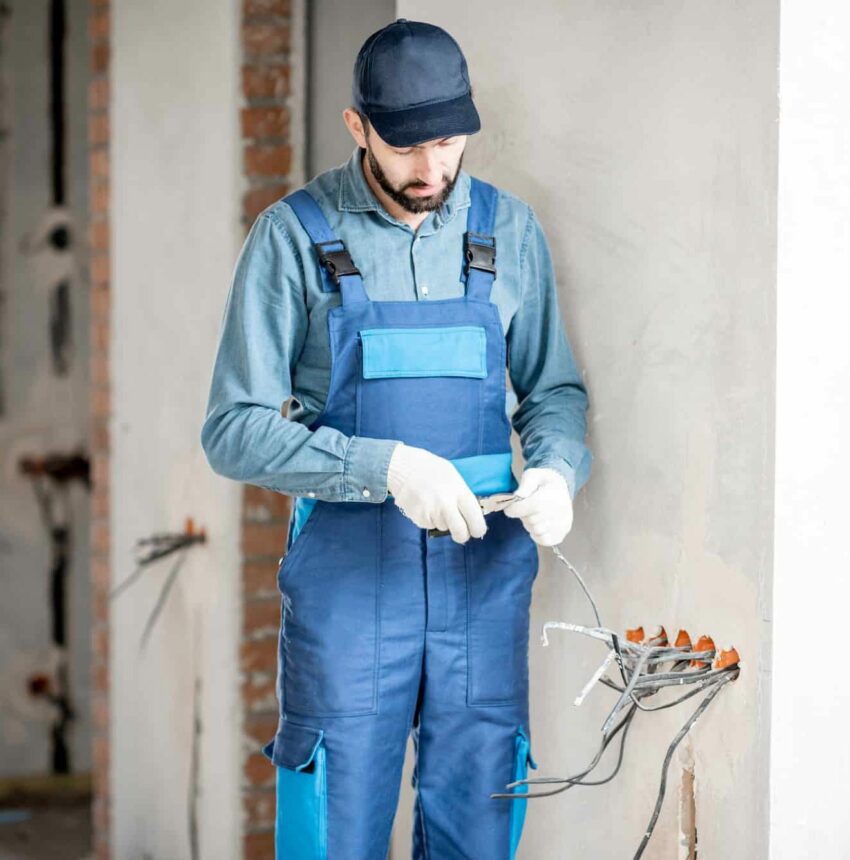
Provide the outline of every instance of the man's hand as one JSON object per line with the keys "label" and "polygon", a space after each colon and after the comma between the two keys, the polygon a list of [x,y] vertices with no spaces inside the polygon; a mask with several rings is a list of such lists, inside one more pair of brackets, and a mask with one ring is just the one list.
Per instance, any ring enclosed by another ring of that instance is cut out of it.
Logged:
{"label": "man's hand", "polygon": [[455,542],[464,543],[471,537],[482,538],[488,529],[477,499],[452,463],[424,449],[399,443],[393,451],[388,470],[388,488],[398,508],[420,528],[448,530]]}
{"label": "man's hand", "polygon": [[573,510],[572,501],[566,480],[558,471],[548,468],[529,468],[524,471],[515,495],[525,497],[506,506],[504,512],[506,516],[520,519],[534,541],[539,545],[548,546],[559,544],[571,529],[573,520]]}

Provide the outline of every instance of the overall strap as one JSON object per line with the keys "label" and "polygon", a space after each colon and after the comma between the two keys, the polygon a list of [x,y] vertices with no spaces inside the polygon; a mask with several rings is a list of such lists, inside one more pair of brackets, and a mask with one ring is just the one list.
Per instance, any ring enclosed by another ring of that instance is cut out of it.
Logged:
{"label": "overall strap", "polygon": [[496,246],[494,233],[495,215],[498,196],[498,190],[490,183],[471,177],[470,202],[467,219],[467,230],[464,236],[463,261],[461,281],[466,283],[466,297],[487,301],[496,275]]}
{"label": "overall strap", "polygon": [[318,256],[318,261],[322,274],[324,292],[340,291],[342,304],[349,304],[369,301],[360,274],[343,242],[335,237],[324,214],[316,201],[304,188],[286,195],[282,200],[292,208],[311,240]]}

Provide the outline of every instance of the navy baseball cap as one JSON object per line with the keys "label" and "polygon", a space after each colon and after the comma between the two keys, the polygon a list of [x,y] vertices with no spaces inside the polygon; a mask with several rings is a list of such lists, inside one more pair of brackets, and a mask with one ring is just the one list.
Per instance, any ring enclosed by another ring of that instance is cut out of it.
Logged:
{"label": "navy baseball cap", "polygon": [[457,42],[443,28],[427,23],[400,18],[371,35],[363,44],[355,61],[352,88],[353,107],[367,116],[381,138],[392,146],[410,146],[427,140],[474,133],[480,130],[480,117],[473,103],[466,60]]}

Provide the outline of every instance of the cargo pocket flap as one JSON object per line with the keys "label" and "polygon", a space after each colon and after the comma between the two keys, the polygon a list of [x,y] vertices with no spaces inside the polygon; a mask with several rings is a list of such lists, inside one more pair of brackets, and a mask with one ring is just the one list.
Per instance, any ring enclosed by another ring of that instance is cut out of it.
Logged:
{"label": "cargo pocket flap", "polygon": [[516,743],[517,751],[517,765],[526,764],[533,769],[537,769],[537,764],[532,755],[528,736],[523,727],[519,726],[517,733]]}
{"label": "cargo pocket flap", "polygon": [[324,734],[323,730],[298,725],[287,721],[278,731],[273,739],[264,746],[262,750],[265,756],[271,760],[274,765],[285,767],[295,771],[301,771],[310,766],[323,739]]}

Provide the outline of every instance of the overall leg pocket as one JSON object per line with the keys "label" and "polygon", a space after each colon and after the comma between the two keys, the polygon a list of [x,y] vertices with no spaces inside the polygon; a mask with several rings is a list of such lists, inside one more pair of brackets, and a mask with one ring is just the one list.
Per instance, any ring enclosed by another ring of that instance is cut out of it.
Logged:
{"label": "overall leg pocket", "polygon": [[326,752],[322,730],[284,721],[275,738],[264,747],[263,751],[276,767],[275,855],[278,860],[327,860],[327,781]]}
{"label": "overall leg pocket", "polygon": [[[527,779],[528,767],[536,769],[537,765],[531,754],[529,738],[524,728],[519,725],[515,738],[514,761],[513,781]],[[510,825],[510,858],[513,860],[520,841],[526,813],[527,799],[511,800]],[[526,793],[528,786],[515,786],[514,793]]]}
{"label": "overall leg pocket", "polygon": [[302,554],[306,552],[311,541],[311,536],[322,518],[329,503],[310,499],[297,498],[294,502],[292,515],[290,520],[286,551],[279,567],[277,575],[278,589],[283,590],[291,569],[298,565],[298,560]]}
{"label": "overall leg pocket", "polygon": [[502,512],[496,512],[489,519],[488,531],[482,540],[467,542],[467,705],[472,706],[488,706],[523,702],[528,694],[528,656],[529,618],[532,586],[538,570],[538,555],[535,543],[529,539],[520,520],[506,517]]}
{"label": "overall leg pocket", "polygon": [[325,503],[310,516],[322,515],[308,535],[310,520],[295,544],[295,551],[302,547],[282,581],[283,613],[281,629],[282,705],[285,712],[316,717],[374,714],[377,709],[377,682],[379,627],[378,613],[380,520],[380,506],[358,503]]}

